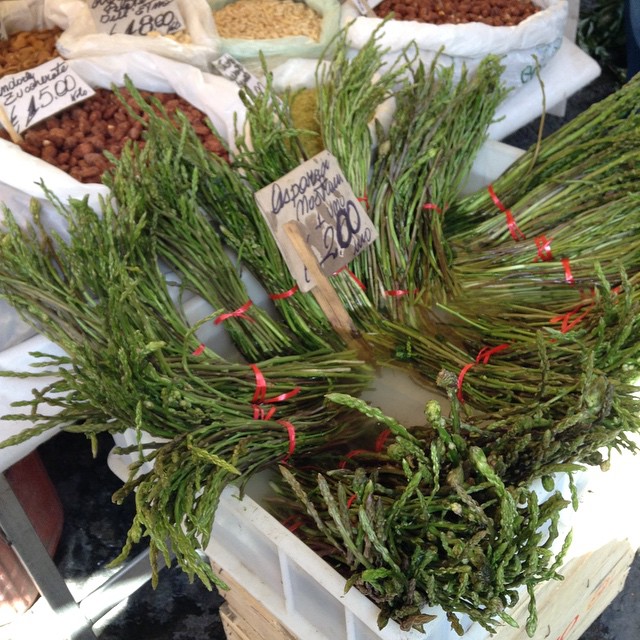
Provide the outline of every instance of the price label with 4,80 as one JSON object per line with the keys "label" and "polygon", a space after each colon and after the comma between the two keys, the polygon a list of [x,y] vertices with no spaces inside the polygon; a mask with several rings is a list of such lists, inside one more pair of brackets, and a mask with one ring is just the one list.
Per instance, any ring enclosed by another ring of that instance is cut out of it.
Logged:
{"label": "price label with 4,80", "polygon": [[171,34],[184,30],[184,21],[175,0],[89,0],[89,5],[98,31],[110,35],[121,34],[145,36],[152,32],[156,32],[165,35]]}
{"label": "price label with 4,80", "polygon": [[70,68],[68,62],[59,57],[37,67],[15,74],[4,76],[0,81],[0,103],[15,130],[19,133],[40,121],[74,104],[90,97],[96,92]]}

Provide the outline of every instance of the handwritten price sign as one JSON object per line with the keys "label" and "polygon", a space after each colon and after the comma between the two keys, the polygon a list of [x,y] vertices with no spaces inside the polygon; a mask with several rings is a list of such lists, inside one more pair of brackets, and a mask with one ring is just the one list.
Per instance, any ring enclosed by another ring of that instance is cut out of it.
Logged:
{"label": "handwritten price sign", "polygon": [[301,225],[306,242],[316,258],[323,273],[329,276],[344,267],[376,239],[378,234],[373,224],[347,182],[334,156],[327,151],[323,151],[278,180],[254,194],[255,200],[273,233],[287,264],[301,291],[306,292],[316,286],[296,251],[292,250],[284,228],[287,222],[296,221]]}
{"label": "handwritten price sign", "polygon": [[255,94],[264,92],[264,85],[238,61],[230,55],[226,53],[219,58],[211,62],[212,71],[216,74],[221,76],[235,83],[241,88],[246,88]]}
{"label": "handwritten price sign", "polygon": [[184,29],[184,21],[175,0],[90,0],[90,8],[99,32],[111,35],[116,34],[123,34],[145,36],[152,32],[158,32],[165,35],[175,33]]}
{"label": "handwritten price sign", "polygon": [[68,63],[61,58],[56,59],[21,73],[4,76],[0,81],[0,104],[4,109],[14,129],[19,132],[64,109],[91,96],[95,93],[78,75],[69,68]]}

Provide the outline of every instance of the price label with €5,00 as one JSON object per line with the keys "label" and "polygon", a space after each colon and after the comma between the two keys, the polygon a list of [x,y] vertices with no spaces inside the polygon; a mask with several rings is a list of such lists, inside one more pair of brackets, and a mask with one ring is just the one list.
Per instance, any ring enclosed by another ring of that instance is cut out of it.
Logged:
{"label": "price label with \u20ac5,00", "polygon": [[19,133],[50,116],[90,97],[96,92],[70,68],[68,62],[59,57],[37,67],[15,74],[4,76],[0,81],[0,104],[15,130]]}

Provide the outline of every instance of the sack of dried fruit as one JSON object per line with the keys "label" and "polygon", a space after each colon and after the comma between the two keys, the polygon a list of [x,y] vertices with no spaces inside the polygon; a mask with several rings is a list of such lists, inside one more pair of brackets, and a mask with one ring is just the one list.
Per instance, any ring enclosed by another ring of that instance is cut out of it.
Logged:
{"label": "sack of dried fruit", "polygon": [[505,66],[503,81],[507,86],[517,88],[536,76],[536,65],[544,66],[561,46],[568,12],[568,0],[373,0],[370,4],[376,17],[363,17],[350,1],[343,5],[342,24],[351,24],[348,37],[352,49],[360,49],[386,17],[387,22],[382,26],[380,43],[389,49],[387,57],[395,57],[412,41],[416,42],[421,59],[429,65],[439,50],[444,51],[438,62],[442,64],[452,63],[458,69],[464,64],[469,69],[474,69],[483,57],[489,54],[500,55]]}
{"label": "sack of dried fruit", "polygon": [[[3,168],[0,185],[35,198],[46,204],[41,183],[63,200],[88,196],[97,204],[97,198],[109,193],[101,183],[101,174],[107,167],[104,150],[117,155],[127,140],[139,140],[143,137],[142,126],[130,116],[127,109],[110,90],[112,86],[122,87],[127,77],[140,92],[153,92],[153,96],[162,102],[170,114],[177,109],[185,113],[210,149],[223,155],[227,144],[232,150],[236,121],[243,123],[245,109],[239,97],[237,85],[223,78],[205,73],[193,66],[167,59],[145,52],[134,52],[118,55],[68,60],[68,66],[95,90],[95,95],[48,118],[22,132],[23,142],[18,144],[9,141],[7,133],[0,129],[0,164]],[[214,135],[204,122],[209,119],[221,139]],[[0,187],[0,204],[4,193]]]}
{"label": "sack of dried fruit", "polygon": [[221,49],[243,63],[248,68],[255,70],[259,67],[259,55],[264,55],[269,66],[294,58],[308,59],[321,57],[327,46],[340,28],[340,3],[336,0],[210,0],[216,29],[221,39]]}
{"label": "sack of dried fruit", "polygon": [[[206,0],[175,0],[175,7],[184,28],[163,36],[160,31],[168,31],[150,19],[142,23],[138,15],[136,24],[137,34],[104,32],[106,28],[98,23],[95,11],[106,4],[100,0],[45,0],[45,17],[64,30],[58,42],[58,49],[64,58],[73,58],[117,54],[135,51],[145,51],[178,61],[185,62],[206,70],[211,59],[218,54],[219,43],[209,8]],[[127,13],[135,19],[136,11],[144,11],[150,3],[144,0],[127,4],[142,5],[138,10],[135,6]]]}

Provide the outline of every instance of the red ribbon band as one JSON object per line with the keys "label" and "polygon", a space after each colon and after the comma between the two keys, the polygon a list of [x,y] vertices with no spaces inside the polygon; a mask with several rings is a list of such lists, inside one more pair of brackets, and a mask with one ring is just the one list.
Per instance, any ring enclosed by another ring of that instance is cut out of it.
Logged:
{"label": "red ribbon band", "polygon": [[230,318],[241,318],[246,319],[251,321],[255,321],[254,319],[246,315],[246,313],[253,304],[252,300],[248,300],[244,305],[234,311],[222,314],[215,319],[214,323],[217,325]]}
{"label": "red ribbon band", "polygon": [[414,289],[413,291],[407,290],[403,290],[397,289],[399,290],[388,290],[384,292],[386,296],[395,297],[399,297],[413,293],[414,295],[418,293],[419,289]]}
{"label": "red ribbon band", "polygon": [[504,205],[497,196],[491,184],[487,188],[489,194],[494,203],[498,208],[501,211],[506,214],[507,226],[512,237],[515,242],[525,239],[525,235],[520,230],[511,211],[506,207]]}
{"label": "red ribbon band", "polygon": [[571,271],[570,263],[568,258],[563,258],[561,261],[564,268],[565,276],[565,281],[569,284],[574,284],[575,282],[574,278]]}
{"label": "red ribbon band", "polygon": [[537,249],[537,256],[534,260],[535,263],[539,259],[543,261],[552,261],[553,257],[550,244],[551,244],[552,238],[547,239],[545,235],[541,235],[534,239]]}
{"label": "red ribbon band", "polygon": [[269,294],[269,298],[272,300],[280,300],[288,298],[294,295],[299,289],[297,284],[287,291],[283,292],[284,293]]}
{"label": "red ribbon band", "polygon": [[424,211],[425,210],[435,210],[437,213],[442,214],[443,212],[441,208],[437,205],[432,203],[428,203],[423,206]]}
{"label": "red ribbon band", "polygon": [[199,356],[204,352],[205,348],[206,348],[204,343],[201,343],[192,353],[193,356]]}
{"label": "red ribbon band", "polygon": [[288,433],[289,441],[289,445],[288,452],[282,462],[286,462],[293,454],[295,450],[296,446],[296,433],[294,425],[290,422],[285,420],[279,420],[278,422],[286,428]]}
{"label": "red ribbon band", "polygon": [[457,397],[460,402],[464,402],[464,398],[462,392],[462,386],[465,375],[472,367],[478,364],[487,364],[492,355],[509,348],[510,344],[503,344],[493,347],[484,347],[479,351],[475,361],[464,366],[460,372],[457,381]]}

